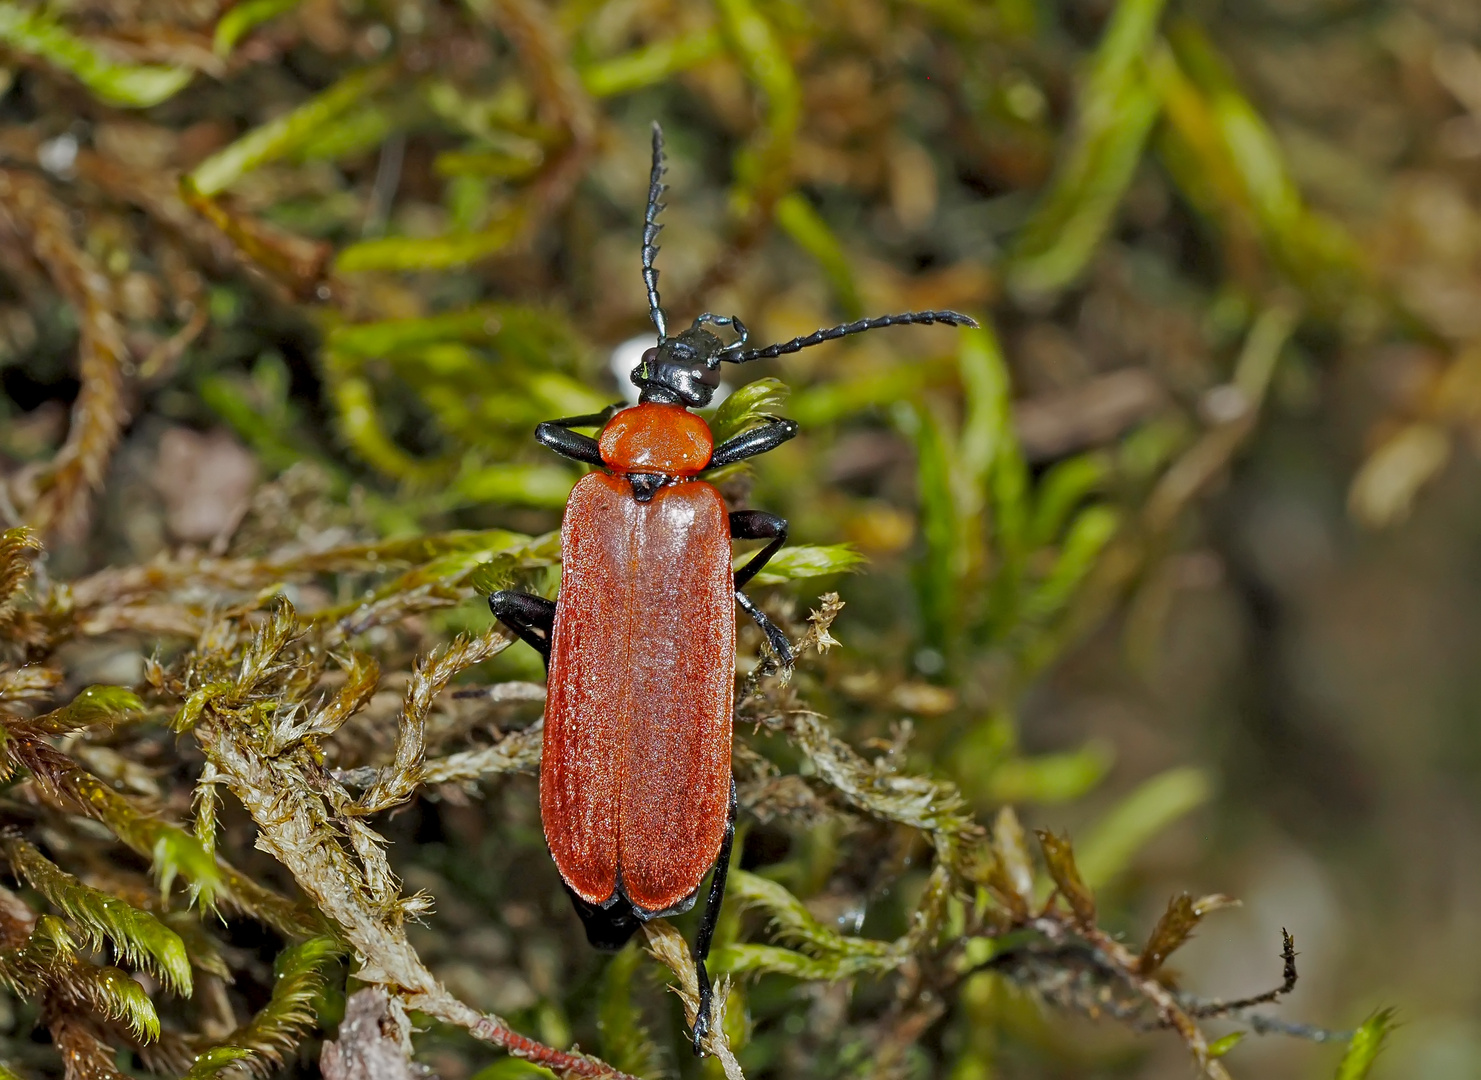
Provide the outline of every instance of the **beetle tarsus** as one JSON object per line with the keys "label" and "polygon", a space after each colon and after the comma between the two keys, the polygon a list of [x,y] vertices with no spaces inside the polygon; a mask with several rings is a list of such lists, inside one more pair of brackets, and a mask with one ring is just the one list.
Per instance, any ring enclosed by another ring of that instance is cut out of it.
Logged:
{"label": "beetle tarsus", "polygon": [[794,662],[794,651],[788,638],[746,594],[737,589],[736,596],[737,602],[742,608],[756,623],[766,636],[780,668],[784,672],[790,672]]}
{"label": "beetle tarsus", "polygon": [[555,602],[535,595],[509,590],[500,590],[488,596],[489,607],[496,618],[537,651],[549,665],[555,611]]}
{"label": "beetle tarsus", "polygon": [[698,1009],[693,1030],[693,1052],[696,1057],[703,1057],[705,1052],[703,1044],[709,1033],[710,1021],[710,1013],[713,1007],[713,996],[712,987],[704,963],[699,961],[696,966],[699,989]]}
{"label": "beetle tarsus", "polygon": [[749,338],[749,331],[741,320],[735,316],[720,316],[707,311],[696,317],[695,326],[707,323],[731,328],[738,335],[738,339],[720,350],[721,354],[730,351],[737,351],[744,347]]}

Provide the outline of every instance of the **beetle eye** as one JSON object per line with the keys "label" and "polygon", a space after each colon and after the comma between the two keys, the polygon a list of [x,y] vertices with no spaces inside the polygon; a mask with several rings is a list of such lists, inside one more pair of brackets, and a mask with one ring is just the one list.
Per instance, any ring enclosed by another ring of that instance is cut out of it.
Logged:
{"label": "beetle eye", "polygon": [[658,350],[655,346],[646,350],[642,355],[640,364],[651,371],[658,355]]}
{"label": "beetle eye", "polygon": [[706,365],[700,364],[693,369],[694,377],[698,382],[712,389],[717,388],[721,380],[721,374],[718,368],[710,368]]}

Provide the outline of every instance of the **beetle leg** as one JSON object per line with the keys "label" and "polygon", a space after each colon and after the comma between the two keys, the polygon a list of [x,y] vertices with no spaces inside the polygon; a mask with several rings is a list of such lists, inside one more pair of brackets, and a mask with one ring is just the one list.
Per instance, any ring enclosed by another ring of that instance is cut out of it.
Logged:
{"label": "beetle leg", "polygon": [[535,595],[508,590],[501,590],[490,595],[488,599],[490,608],[496,618],[537,651],[548,665],[555,612],[555,602]]}
{"label": "beetle leg", "polygon": [[788,524],[786,520],[776,515],[756,510],[733,511],[729,515],[729,525],[732,539],[751,540],[767,539],[772,540],[734,574],[734,585],[738,591],[748,584],[785,543],[788,532]]}
{"label": "beetle leg", "polygon": [[736,598],[742,609],[746,611],[765,634],[779,662],[784,669],[790,669],[795,661],[791,644],[786,636],[744,593],[737,591]]}
{"label": "beetle leg", "polygon": [[798,431],[798,424],[792,420],[776,420],[748,430],[727,440],[716,447],[706,468],[711,469],[734,463],[769,451],[794,437]]}
{"label": "beetle leg", "polygon": [[572,430],[577,427],[602,427],[622,405],[613,404],[599,413],[568,417],[540,423],[535,430],[535,437],[538,442],[562,456],[580,462],[599,466],[603,464],[597,440]]}
{"label": "beetle leg", "polygon": [[693,948],[699,992],[699,1000],[694,1029],[693,1048],[696,1056],[702,1056],[702,1043],[709,1030],[713,1003],[712,985],[706,967],[706,962],[723,901],[733,840],[737,805],[735,784],[732,778],[727,824],[711,879],[711,886]]}
{"label": "beetle leg", "polygon": [[737,602],[765,633],[772,648],[784,668],[790,668],[793,662],[793,650],[784,633],[741,591],[769,561],[782,546],[787,538],[787,521],[778,516],[758,510],[733,511],[728,518],[733,539],[771,539],[770,543],[754,555],[734,576]]}

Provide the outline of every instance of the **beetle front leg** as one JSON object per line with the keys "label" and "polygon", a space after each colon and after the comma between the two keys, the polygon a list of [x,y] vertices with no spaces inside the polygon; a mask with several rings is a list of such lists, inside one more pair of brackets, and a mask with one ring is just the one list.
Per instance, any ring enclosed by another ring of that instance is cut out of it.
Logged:
{"label": "beetle front leg", "polygon": [[798,431],[798,425],[794,420],[779,419],[745,431],[727,440],[714,448],[710,461],[706,467],[710,469],[722,467],[769,451],[794,437]]}
{"label": "beetle front leg", "polygon": [[599,413],[568,417],[540,423],[535,429],[535,437],[538,442],[564,457],[580,462],[599,466],[603,464],[597,439],[579,433],[571,429],[578,427],[603,427],[613,414],[621,408],[621,404],[613,404]]}
{"label": "beetle front leg", "polygon": [[784,633],[741,591],[770,560],[787,540],[787,520],[761,510],[733,511],[729,516],[731,534],[734,539],[771,539],[770,543],[754,555],[734,576],[737,602],[765,633],[772,648],[784,668],[790,668],[793,663],[793,649]]}
{"label": "beetle front leg", "polygon": [[535,595],[509,590],[501,590],[490,595],[487,601],[495,617],[540,654],[548,666],[549,662],[556,602]]}
{"label": "beetle front leg", "polygon": [[712,986],[706,967],[706,961],[722,906],[733,842],[737,803],[735,784],[732,778],[727,824],[711,880],[711,886],[693,948],[699,992],[699,998],[694,1029],[693,1048],[696,1056],[702,1056],[702,1044],[709,1031],[713,1004]]}

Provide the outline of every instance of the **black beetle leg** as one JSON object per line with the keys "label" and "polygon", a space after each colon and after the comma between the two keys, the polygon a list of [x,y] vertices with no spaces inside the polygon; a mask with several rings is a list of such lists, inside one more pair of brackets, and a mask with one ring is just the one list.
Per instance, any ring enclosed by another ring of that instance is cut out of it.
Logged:
{"label": "black beetle leg", "polygon": [[769,423],[745,431],[722,443],[713,450],[707,469],[719,468],[769,451],[794,437],[798,431],[798,424],[792,420],[775,420]]}
{"label": "black beetle leg", "polygon": [[785,543],[787,536],[787,521],[779,516],[757,510],[733,511],[728,518],[733,539],[768,539],[772,541],[754,555],[734,576],[737,602],[764,632],[775,654],[784,668],[790,668],[793,663],[793,652],[791,644],[783,633],[741,590],[766,564]]}
{"label": "black beetle leg", "polygon": [[578,427],[602,427],[622,405],[614,404],[599,413],[568,417],[540,423],[535,429],[535,438],[543,445],[564,457],[580,462],[599,466],[603,464],[597,439],[579,433],[571,429]]}
{"label": "black beetle leg", "polygon": [[764,633],[782,668],[790,669],[794,662],[794,655],[791,643],[783,632],[744,593],[737,591],[736,596],[738,603],[757,624]]}
{"label": "black beetle leg", "polygon": [[699,991],[699,1000],[694,1029],[693,1048],[696,1056],[702,1055],[702,1044],[710,1029],[713,994],[706,962],[722,906],[733,842],[737,804],[735,785],[732,778],[727,825],[711,879],[711,886],[693,948]]}
{"label": "black beetle leg", "polygon": [[501,590],[490,595],[487,601],[494,616],[540,654],[548,667],[555,612],[555,602],[535,595],[509,590]]}

